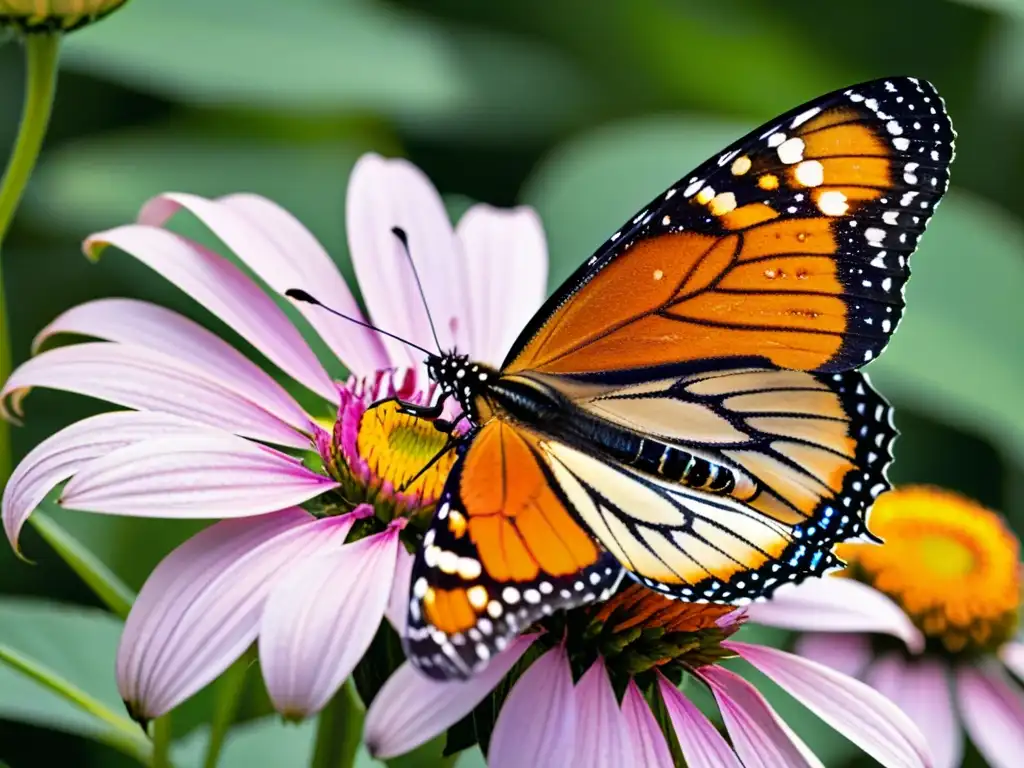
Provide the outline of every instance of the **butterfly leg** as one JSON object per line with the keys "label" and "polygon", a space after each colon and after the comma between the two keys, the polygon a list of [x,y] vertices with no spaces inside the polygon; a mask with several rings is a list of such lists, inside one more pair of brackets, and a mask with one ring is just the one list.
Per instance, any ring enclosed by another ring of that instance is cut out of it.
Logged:
{"label": "butterfly leg", "polygon": [[452,434],[455,424],[452,422],[438,419],[434,421],[436,427],[439,421],[445,428],[438,427],[442,431],[446,432],[448,437],[444,445],[414,476],[407,481],[399,488],[399,492],[404,492],[407,488],[415,483],[418,479],[441,459],[445,455],[459,444],[460,438]]}

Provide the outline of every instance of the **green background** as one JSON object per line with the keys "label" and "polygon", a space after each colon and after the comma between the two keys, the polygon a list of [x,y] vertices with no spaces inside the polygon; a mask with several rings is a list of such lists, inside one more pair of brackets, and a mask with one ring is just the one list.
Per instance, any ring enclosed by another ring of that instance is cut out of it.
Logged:
{"label": "green background", "polygon": [[[290,209],[315,233],[350,276],[344,229],[344,193],[350,166],[365,150],[408,156],[428,173],[456,211],[472,200],[536,205],[548,230],[554,286],[642,204],[732,139],[794,105],[835,88],[883,75],[912,74],[934,81],[944,96],[960,137],[951,188],[914,260],[907,314],[889,351],[868,370],[897,407],[896,481],[936,482],[963,491],[1005,513],[1018,532],[1024,531],[1024,227],[1024,7],[1015,0],[871,0],[855,3],[635,0],[525,0],[497,4],[468,0],[132,0],[123,11],[66,39],[53,124],[38,168],[3,254],[16,362],[27,359],[31,337],[60,311],[96,296],[131,296],[165,303],[238,342],[223,325],[143,266],[112,250],[93,266],[78,251],[85,234],[131,220],[144,199],[166,189],[212,195],[241,191],[262,193]],[[37,565],[25,565],[0,545],[0,642],[28,649],[120,712],[112,674],[118,624],[95,609],[95,599],[32,529],[25,530],[24,549]],[[0,757],[13,768],[44,764],[118,766],[133,763],[88,736],[102,735],[95,721],[0,668]],[[124,520],[78,513],[58,517],[134,589],[155,563],[201,524]],[[272,718],[256,675],[251,675],[242,718],[253,722],[225,756],[225,766],[299,765],[311,742],[310,726],[283,726]],[[16,458],[58,428],[104,407],[84,398],[39,390],[26,401],[27,425],[13,431]],[[0,47],[0,147],[10,147],[20,111],[23,51],[12,41]],[[198,765],[212,698],[206,691],[175,714],[178,765]],[[785,698],[778,703],[828,766],[867,760]],[[189,233],[217,245],[198,225],[184,224]],[[63,602],[64,608],[42,608],[42,596]]]}

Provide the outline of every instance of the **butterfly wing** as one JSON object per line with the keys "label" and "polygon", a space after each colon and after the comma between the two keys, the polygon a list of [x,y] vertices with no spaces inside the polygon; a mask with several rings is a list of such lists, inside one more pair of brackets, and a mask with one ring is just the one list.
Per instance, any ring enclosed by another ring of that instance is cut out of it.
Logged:
{"label": "butterfly wing", "polygon": [[908,260],[947,186],[955,135],[941,99],[932,85],[914,78],[889,78],[837,91],[793,110],[747,135],[659,196],[622,227],[546,302],[512,347],[503,368],[510,373],[530,371],[614,379],[617,374],[659,367],[674,372],[740,363],[833,373],[857,368],[882,352],[903,311],[902,289],[909,274]]}
{"label": "butterfly wing", "polygon": [[[867,533],[865,516],[874,498],[889,487],[886,474],[896,433],[891,421],[891,409],[859,371],[826,374],[770,369],[736,369],[570,394],[581,409],[639,438],[633,461],[616,462],[560,440],[540,440],[541,450],[551,463],[552,473],[580,519],[637,580],[675,597],[740,603],[768,595],[778,584],[820,574],[839,563],[830,552],[836,542]],[[688,461],[678,481],[656,470],[682,456]],[[730,473],[731,482],[722,482],[722,472]]]}
{"label": "butterfly wing", "polygon": [[590,537],[571,514],[538,451],[536,437],[501,419],[494,419],[471,435],[448,478],[437,509],[413,564],[410,604],[405,641],[407,657],[426,674],[439,679],[465,678],[480,668],[516,634],[555,610],[607,598],[623,575],[622,567]]}

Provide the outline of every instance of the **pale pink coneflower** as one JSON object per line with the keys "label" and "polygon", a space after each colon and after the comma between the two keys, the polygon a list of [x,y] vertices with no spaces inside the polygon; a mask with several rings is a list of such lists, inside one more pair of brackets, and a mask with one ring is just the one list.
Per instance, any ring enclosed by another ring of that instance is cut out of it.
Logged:
{"label": "pale pink coneflower", "polygon": [[[671,768],[680,757],[689,768],[740,768],[744,766],[821,766],[818,760],[750,682],[719,663],[734,656],[749,662],[832,726],[888,768],[931,766],[928,748],[918,728],[897,707],[867,685],[825,666],[774,648],[738,641],[733,637],[744,621],[743,611],[724,606],[675,602],[634,583],[603,604],[575,609],[542,621],[532,634],[521,635],[477,676],[465,682],[438,682],[423,675],[407,662],[394,673],[374,699],[367,714],[365,740],[372,754],[382,759],[401,754],[438,735],[472,711],[513,668],[518,675],[500,708],[486,753],[489,768],[535,767],[602,768],[637,766]],[[678,687],[682,682],[706,688],[714,696],[728,739]],[[663,731],[654,712],[663,710],[669,719]]]}
{"label": "pale pink coneflower", "polygon": [[[177,547],[152,572],[130,612],[117,655],[117,684],[133,716],[142,721],[163,715],[217,677],[258,638],[261,667],[273,702],[281,712],[296,719],[320,710],[357,665],[390,605],[405,605],[408,596],[391,590],[408,588],[407,571],[417,522],[429,516],[450,466],[450,456],[411,485],[407,483],[445,441],[436,429],[388,406],[367,412],[373,400],[391,395],[425,403],[434,394],[419,351],[304,303],[297,308],[352,375],[346,383],[334,382],[272,295],[301,288],[336,310],[361,319],[360,307],[324,248],[293,216],[265,198],[241,193],[213,200],[186,194],[165,194],[145,203],[136,222],[90,236],[83,247],[92,258],[112,245],[150,266],[227,324],[283,373],[321,399],[322,405],[307,412],[275,379],[210,331],[177,313],[144,301],[116,298],[87,302],[60,315],[35,338],[35,357],[14,371],[0,391],[0,415],[21,414],[21,401],[33,386],[69,390],[132,409],[102,414],[73,424],[41,443],[17,467],[2,498],[2,523],[13,547],[33,510],[54,487],[66,481],[58,503],[71,510],[144,517],[223,519]],[[425,348],[434,344],[407,254],[393,228],[403,229],[442,345],[496,364],[545,295],[547,250],[539,218],[527,208],[504,211],[481,205],[470,208],[453,231],[441,198],[427,178],[408,162],[367,155],[356,164],[348,187],[346,219],[352,261],[372,323]],[[163,226],[181,208],[200,219],[260,281],[227,259]],[[66,333],[98,339],[39,352],[45,341]]]}
{"label": "pale pink coneflower", "polygon": [[[871,529],[886,542],[882,546],[847,543],[837,548],[837,554],[849,564],[843,578],[828,578],[778,590],[772,601],[750,607],[750,616],[755,621],[807,632],[797,640],[796,650],[806,657],[866,681],[902,708],[924,733],[934,755],[936,768],[953,768],[962,764],[965,732],[992,767],[1017,768],[1024,760],[1024,691],[1008,672],[1024,681],[1024,644],[1015,638],[1018,627],[1021,581],[1018,540],[999,515],[954,492],[926,486],[905,486],[879,496],[871,512]],[[850,600],[855,589],[888,602],[876,615],[897,614],[904,630],[889,632],[881,624],[897,627],[896,621],[851,621],[837,615],[837,607]]]}

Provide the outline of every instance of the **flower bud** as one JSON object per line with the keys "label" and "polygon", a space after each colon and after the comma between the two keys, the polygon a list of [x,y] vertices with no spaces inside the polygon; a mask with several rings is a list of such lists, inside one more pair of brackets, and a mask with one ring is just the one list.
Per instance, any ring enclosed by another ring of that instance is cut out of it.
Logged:
{"label": "flower bud", "polygon": [[126,4],[127,0],[0,0],[0,29],[15,29],[25,33],[42,32],[69,32],[96,21],[117,10]]}

